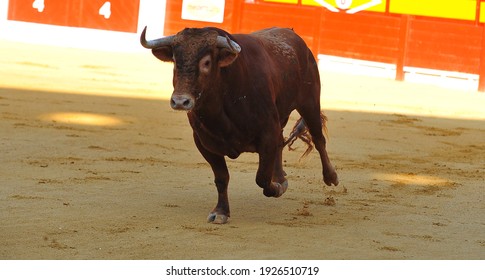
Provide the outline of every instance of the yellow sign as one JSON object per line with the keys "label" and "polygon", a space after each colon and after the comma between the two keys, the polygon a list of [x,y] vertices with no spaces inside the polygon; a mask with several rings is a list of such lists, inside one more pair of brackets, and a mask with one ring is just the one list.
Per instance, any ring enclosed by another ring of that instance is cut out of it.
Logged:
{"label": "yellow sign", "polygon": [[[389,1],[389,12],[397,14],[404,14],[435,17],[475,21],[476,16],[477,0],[392,0],[388,1],[384,0],[301,0],[301,5],[318,6],[323,7],[333,12],[344,12],[350,14],[362,11],[386,12],[386,5]],[[480,22],[485,22],[485,2],[480,2]],[[299,0],[263,0],[266,2],[276,2],[290,4],[298,4]]]}
{"label": "yellow sign", "polygon": [[469,20],[475,20],[476,14],[477,0],[392,0],[390,3],[390,12],[392,13],[405,14],[436,17]]}
{"label": "yellow sign", "polygon": [[483,22],[481,23],[485,22],[485,2],[481,2],[480,5],[480,22]]}

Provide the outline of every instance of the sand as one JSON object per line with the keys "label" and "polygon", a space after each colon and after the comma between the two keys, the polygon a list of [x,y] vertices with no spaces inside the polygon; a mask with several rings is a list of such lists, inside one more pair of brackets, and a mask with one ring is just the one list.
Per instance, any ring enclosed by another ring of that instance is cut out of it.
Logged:
{"label": "sand", "polygon": [[[329,119],[328,125],[330,137],[327,149],[340,177],[339,187],[327,187],[323,185],[318,153],[312,152],[303,162],[298,160],[305,147],[300,141],[297,151],[284,151],[284,163],[289,181],[289,190],[280,198],[266,198],[255,182],[257,154],[244,154],[236,160],[228,160],[231,177],[229,192],[232,217],[227,225],[214,225],[206,222],[207,215],[214,206],[217,198],[211,170],[193,144],[192,133],[184,113],[171,110],[167,100],[171,93],[172,65],[156,61],[149,52],[115,53],[32,45],[0,41],[0,259],[485,259],[485,94],[381,79],[322,72],[322,106]],[[291,117],[289,129],[298,116]]]}

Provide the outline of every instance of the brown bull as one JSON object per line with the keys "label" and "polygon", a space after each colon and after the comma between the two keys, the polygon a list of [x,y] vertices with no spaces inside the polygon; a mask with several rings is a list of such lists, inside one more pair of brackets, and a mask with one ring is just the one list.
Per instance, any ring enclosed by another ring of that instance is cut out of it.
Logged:
{"label": "brown bull", "polygon": [[259,154],[259,165],[255,181],[263,190],[264,195],[268,197],[280,197],[286,190],[288,185],[282,165],[282,151],[285,145],[283,130],[288,121],[291,112],[296,109],[303,119],[311,135],[311,139],[320,155],[324,181],[328,185],[338,185],[338,178],[326,152],[326,141],[322,133],[323,119],[320,110],[320,80],[317,64],[311,52],[302,39],[292,29],[272,28],[249,34],[230,34],[217,28],[185,29],[172,36],[146,41],[146,27],[140,37],[141,45],[152,50],[153,54],[162,61],[174,62],[173,83],[174,89],[170,103],[173,109],[187,111],[188,118],[193,131],[194,141],[201,154],[210,165],[213,171],[218,192],[218,203],[208,216],[208,222],[225,223],[230,215],[227,188],[230,177],[224,156],[234,159],[244,152],[255,152]]}

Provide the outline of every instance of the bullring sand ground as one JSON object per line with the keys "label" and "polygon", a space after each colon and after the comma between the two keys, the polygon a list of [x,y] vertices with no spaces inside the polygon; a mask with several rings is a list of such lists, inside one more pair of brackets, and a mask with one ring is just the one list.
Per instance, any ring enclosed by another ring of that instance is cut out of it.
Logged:
{"label": "bullring sand ground", "polygon": [[[329,135],[328,152],[339,174],[341,184],[337,187],[324,187],[318,156],[314,151],[303,162],[298,160],[305,147],[300,143],[297,151],[284,151],[285,167],[289,181],[289,190],[280,199],[266,198],[254,182],[258,155],[245,153],[238,160],[229,160],[231,179],[229,188],[232,216],[229,223],[221,226],[206,223],[206,216],[216,203],[216,193],[210,168],[196,150],[185,114],[171,110],[167,100],[171,92],[171,65],[159,62],[148,52],[132,53],[112,53],[32,45],[0,41],[0,259],[485,259],[485,94],[327,72],[321,72],[323,85],[322,106],[329,118]],[[293,115],[289,127],[297,119]]]}

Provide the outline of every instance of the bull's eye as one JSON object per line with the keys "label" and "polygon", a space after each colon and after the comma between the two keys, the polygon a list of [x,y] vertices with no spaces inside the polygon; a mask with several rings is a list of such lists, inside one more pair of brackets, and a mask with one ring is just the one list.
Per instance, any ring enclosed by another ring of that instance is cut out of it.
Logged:
{"label": "bull's eye", "polygon": [[199,69],[201,73],[207,74],[210,72],[211,68],[211,57],[210,55],[206,55],[200,60],[199,65]]}

